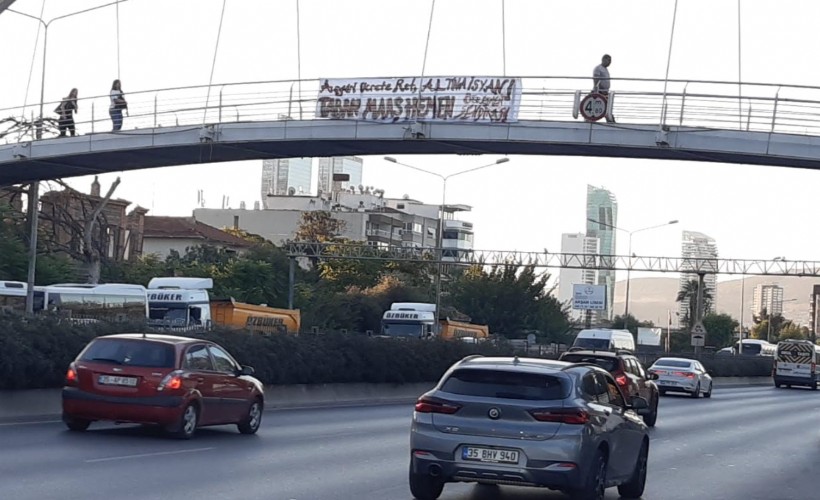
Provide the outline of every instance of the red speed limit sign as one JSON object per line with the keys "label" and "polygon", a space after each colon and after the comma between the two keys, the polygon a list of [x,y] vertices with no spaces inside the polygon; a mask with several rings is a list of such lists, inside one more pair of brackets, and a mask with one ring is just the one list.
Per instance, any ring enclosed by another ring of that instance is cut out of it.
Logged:
{"label": "red speed limit sign", "polygon": [[607,97],[602,94],[596,93],[591,93],[582,100],[580,104],[580,111],[583,117],[588,121],[598,121],[606,115],[607,109]]}

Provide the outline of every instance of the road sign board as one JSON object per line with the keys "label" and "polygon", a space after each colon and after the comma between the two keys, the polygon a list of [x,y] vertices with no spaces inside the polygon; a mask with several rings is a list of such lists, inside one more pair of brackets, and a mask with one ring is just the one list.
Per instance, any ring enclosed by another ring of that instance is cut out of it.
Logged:
{"label": "road sign board", "polygon": [[606,285],[597,285],[573,284],[573,303],[572,308],[578,310],[606,310]]}
{"label": "road sign board", "polygon": [[582,100],[580,106],[580,111],[583,117],[588,121],[598,121],[606,115],[607,107],[607,97],[598,93],[591,93]]}
{"label": "road sign board", "polygon": [[707,332],[705,328],[701,322],[697,322],[692,328],[691,333],[691,346],[696,347],[701,347],[705,346],[705,339]]}

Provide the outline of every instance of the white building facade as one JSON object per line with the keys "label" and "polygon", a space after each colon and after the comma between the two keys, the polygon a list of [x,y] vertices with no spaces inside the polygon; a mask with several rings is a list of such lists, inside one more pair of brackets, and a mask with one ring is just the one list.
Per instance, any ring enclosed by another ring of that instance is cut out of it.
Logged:
{"label": "white building facade", "polygon": [[[573,285],[578,284],[594,285],[598,283],[598,270],[592,269],[573,269],[561,268],[559,274],[558,298],[562,305],[572,306],[573,294]],[[598,255],[600,248],[600,239],[588,236],[583,233],[563,233],[561,239],[561,253]],[[570,319],[577,321],[584,319],[585,311],[570,309]]]}

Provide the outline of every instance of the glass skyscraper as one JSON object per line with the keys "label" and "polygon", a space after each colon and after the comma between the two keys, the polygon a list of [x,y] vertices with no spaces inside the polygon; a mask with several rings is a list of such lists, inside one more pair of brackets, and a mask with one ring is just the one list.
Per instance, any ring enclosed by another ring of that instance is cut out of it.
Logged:
{"label": "glass skyscraper", "polygon": [[312,158],[290,158],[285,159],[263,160],[263,164],[261,184],[261,196],[263,203],[267,195],[287,195],[291,193],[297,195],[309,195],[312,176]]}
{"label": "glass skyscraper", "polygon": [[332,179],[334,173],[345,173],[350,175],[349,181],[342,183],[342,189],[346,189],[350,187],[357,187],[362,184],[363,159],[353,156],[320,158],[318,172],[318,189],[323,193],[331,193]]}
{"label": "glass skyscraper", "polygon": [[[599,247],[601,255],[616,255],[616,234],[618,205],[615,195],[607,189],[587,185],[587,211],[586,236],[598,238],[600,242]],[[602,312],[602,317],[613,319],[614,288],[616,275],[613,270],[598,270],[597,284],[606,286],[606,311]]]}

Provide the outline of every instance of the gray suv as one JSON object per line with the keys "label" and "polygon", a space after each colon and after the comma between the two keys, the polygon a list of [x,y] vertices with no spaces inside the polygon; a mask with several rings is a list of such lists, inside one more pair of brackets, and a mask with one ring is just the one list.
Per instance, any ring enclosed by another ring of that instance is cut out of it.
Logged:
{"label": "gray suv", "polygon": [[577,500],[601,500],[607,487],[616,486],[622,498],[638,498],[643,494],[646,477],[649,442],[646,426],[636,412],[649,406],[645,399],[635,396],[628,403],[611,374],[596,365],[526,358],[468,356],[455,364],[445,373],[435,388],[421,396],[415,406],[411,430],[411,457],[409,481],[412,494],[419,500],[435,500],[441,495],[445,482],[460,482],[541,487],[564,491]]}

